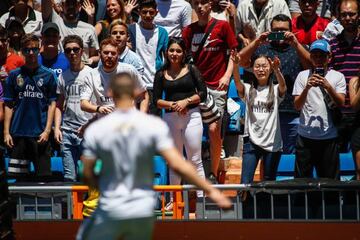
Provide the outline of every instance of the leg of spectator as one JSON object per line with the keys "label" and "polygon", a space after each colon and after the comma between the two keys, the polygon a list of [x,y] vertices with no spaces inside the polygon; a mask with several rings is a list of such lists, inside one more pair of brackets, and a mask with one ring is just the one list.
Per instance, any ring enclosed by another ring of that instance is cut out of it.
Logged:
{"label": "leg of spectator", "polygon": [[[183,133],[184,137],[184,143],[187,159],[191,161],[200,177],[205,178],[205,174],[202,160],[201,155],[202,140],[203,128],[202,120],[199,109],[197,108],[195,109],[191,109],[188,113],[187,122]],[[197,197],[203,197],[202,191],[197,191]]]}
{"label": "leg of spectator", "polygon": [[[168,113],[164,113],[164,120],[168,125],[172,136],[176,147],[179,151],[181,153],[183,153],[183,148],[184,144],[182,136],[182,127],[181,129],[182,116],[179,116],[177,112],[172,112]],[[181,178],[171,169],[169,169],[169,175],[170,185],[180,185],[181,182]]]}
{"label": "leg of spectator", "polygon": [[216,177],[217,175],[218,169],[220,161],[221,149],[222,142],[221,133],[221,119],[215,122],[214,122],[209,125],[209,137],[210,147],[211,167],[211,171]]}
{"label": "leg of spectator", "polygon": [[339,179],[339,147],[337,139],[330,139],[328,140],[323,140],[322,146],[323,145],[322,149],[318,149],[317,151],[322,153],[322,157],[319,157],[316,166],[316,170],[319,178],[326,178]]}
{"label": "leg of spectator", "polygon": [[297,135],[298,126],[299,122],[299,118],[297,114],[289,113],[280,113],[280,117],[281,133],[283,141],[283,153],[286,154],[294,154],[295,150]]}
{"label": "leg of spectator", "polygon": [[253,181],[253,180],[255,172],[260,156],[259,152],[256,149],[254,144],[253,144],[248,140],[245,144],[244,142],[243,151],[242,169],[241,178],[241,183],[245,184],[254,182]]}
{"label": "leg of spectator", "polygon": [[272,180],[276,180],[276,175],[279,163],[281,156],[282,153],[280,151],[278,152],[267,152],[263,155],[264,167],[264,179],[265,181]]}
{"label": "leg of spectator", "polygon": [[354,132],[351,139],[351,147],[353,155],[354,163],[355,161],[356,179],[359,180],[360,180],[360,127],[358,127]]}
{"label": "leg of spectator", "polygon": [[61,153],[63,158],[64,174],[64,181],[68,181],[71,182],[76,181],[75,165],[74,162],[75,161],[74,156],[74,148],[71,139],[71,134],[73,134],[69,131],[63,131],[63,140],[61,144]]}
{"label": "leg of spectator", "polygon": [[14,137],[13,139],[14,143],[14,147],[10,150],[10,158],[9,162],[8,173],[9,177],[14,177],[19,181],[26,181],[29,175],[29,169],[30,159],[28,159],[26,154],[25,153],[26,148],[25,139],[23,138]]}
{"label": "leg of spectator", "polygon": [[299,135],[297,138],[296,146],[295,163],[295,172],[294,174],[295,178],[309,178],[313,177],[313,168],[311,147],[312,141],[309,139],[304,138]]}
{"label": "leg of spectator", "polygon": [[45,143],[41,144],[37,143],[37,139],[33,139],[34,142],[35,140],[36,151],[38,153],[34,155],[34,162],[35,172],[37,176],[37,178],[41,181],[48,181],[52,174],[51,171],[51,145],[49,141]]}

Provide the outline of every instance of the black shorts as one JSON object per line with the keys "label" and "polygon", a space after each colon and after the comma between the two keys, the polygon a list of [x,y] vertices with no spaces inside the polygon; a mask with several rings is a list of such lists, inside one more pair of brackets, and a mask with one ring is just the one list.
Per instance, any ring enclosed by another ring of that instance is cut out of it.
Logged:
{"label": "black shorts", "polygon": [[37,142],[37,138],[23,137],[13,137],[14,147],[10,151],[10,159],[9,163],[8,172],[10,177],[20,178],[24,177],[29,176],[30,172],[29,165],[30,167],[30,162],[33,162],[36,177],[47,177],[51,176],[51,146],[49,142],[43,143],[45,144],[40,144]]}

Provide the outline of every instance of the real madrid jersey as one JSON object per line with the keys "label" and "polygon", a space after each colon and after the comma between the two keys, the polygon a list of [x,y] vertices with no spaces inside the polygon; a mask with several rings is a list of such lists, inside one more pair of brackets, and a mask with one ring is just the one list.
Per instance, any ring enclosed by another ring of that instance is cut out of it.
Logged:
{"label": "real madrid jersey", "polygon": [[10,128],[10,134],[14,136],[29,137],[37,137],[44,131],[46,124],[48,107],[51,102],[56,100],[57,79],[53,71],[44,67],[41,64],[34,72],[30,72],[27,68],[22,67],[10,72],[5,84],[4,95],[4,102],[14,102],[14,111]]}

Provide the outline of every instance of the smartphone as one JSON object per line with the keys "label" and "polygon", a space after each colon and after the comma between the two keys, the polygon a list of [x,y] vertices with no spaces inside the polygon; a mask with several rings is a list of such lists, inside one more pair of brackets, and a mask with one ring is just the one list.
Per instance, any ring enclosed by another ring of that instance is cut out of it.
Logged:
{"label": "smartphone", "polygon": [[316,69],[315,67],[314,73],[319,75],[323,77],[325,76],[325,70],[326,69],[317,67]]}
{"label": "smartphone", "polygon": [[271,32],[268,36],[268,40],[274,41],[278,41],[286,39],[284,37],[284,33],[286,32]]}

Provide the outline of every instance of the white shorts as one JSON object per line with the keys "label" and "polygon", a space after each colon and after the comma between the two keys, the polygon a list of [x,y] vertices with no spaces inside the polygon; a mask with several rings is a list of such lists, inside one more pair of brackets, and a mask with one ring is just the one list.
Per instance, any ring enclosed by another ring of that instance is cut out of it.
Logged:
{"label": "white shorts", "polygon": [[129,219],[120,220],[110,219],[103,217],[100,213],[95,212],[92,217],[84,220],[77,233],[76,240],[114,240],[120,239],[127,240],[148,240],[152,239],[154,222],[154,217],[150,217]]}

